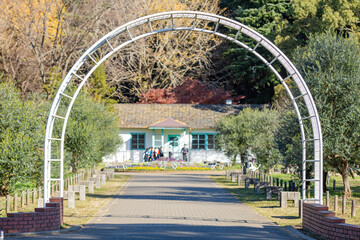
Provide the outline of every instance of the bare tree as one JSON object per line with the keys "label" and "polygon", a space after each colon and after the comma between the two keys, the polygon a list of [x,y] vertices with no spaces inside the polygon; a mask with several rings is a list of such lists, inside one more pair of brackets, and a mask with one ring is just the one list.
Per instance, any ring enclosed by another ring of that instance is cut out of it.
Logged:
{"label": "bare tree", "polygon": [[[15,80],[21,88],[23,93],[30,91],[45,92],[50,98],[69,69],[84,51],[99,38],[115,28],[129,21],[139,17],[154,13],[173,10],[197,10],[214,13],[219,13],[218,0],[211,1],[185,0],[155,0],[151,1],[143,0],[128,1],[124,0],[66,0],[3,0],[0,4],[0,69],[4,71],[7,76]],[[111,60],[105,63],[108,85],[117,89],[113,95],[123,101],[129,101],[152,88],[174,87],[182,83],[187,75],[200,79],[205,78],[211,67],[210,52],[221,42],[213,36],[189,32],[170,32],[140,40],[117,53]],[[175,20],[176,25],[190,25],[189,20]],[[155,28],[161,28],[163,23],[153,22]],[[212,27],[205,22],[197,22],[205,27]],[[140,32],[145,29],[138,29],[133,33]],[[99,55],[106,53],[99,51]]]}
{"label": "bare tree", "polygon": [[[109,77],[111,85],[117,86],[117,90],[116,95],[123,101],[134,101],[132,97],[136,97],[146,92],[151,88],[158,88],[175,87],[182,83],[187,76],[194,77],[198,79],[206,79],[211,71],[211,65],[210,56],[211,52],[220,44],[220,40],[211,35],[188,32],[169,32],[152,36],[138,41],[120,51],[112,60],[107,63],[107,73]],[[159,0],[151,1],[138,1],[138,5],[127,8],[127,14],[132,15],[125,20],[137,19],[137,17],[160,12],[178,10],[198,10],[213,13],[219,13],[218,0],[212,1],[206,1],[188,0],[184,1],[174,0],[163,1]],[[174,22],[175,26],[190,26],[194,23],[190,20],[176,19]],[[152,22],[153,29],[158,29],[170,25],[169,21]],[[209,29],[215,27],[206,22],[197,21],[197,24]],[[146,25],[145,27],[134,30],[133,34],[136,35],[142,32],[149,31]],[[110,21],[110,26],[116,27],[116,23],[123,21],[119,19],[111,23]]]}

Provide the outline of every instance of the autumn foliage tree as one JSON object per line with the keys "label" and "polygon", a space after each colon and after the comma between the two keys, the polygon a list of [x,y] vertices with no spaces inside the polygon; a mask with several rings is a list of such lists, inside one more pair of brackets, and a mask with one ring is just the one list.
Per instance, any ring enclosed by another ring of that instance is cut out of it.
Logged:
{"label": "autumn foliage tree", "polygon": [[[219,13],[218,0],[207,1],[189,0],[180,1],[176,0],[133,1],[121,0],[82,0],[76,1],[54,0],[2,0],[0,4],[0,71],[19,86],[23,94],[31,92],[44,92],[49,99],[53,97],[61,81],[69,69],[88,47],[107,33],[125,23],[145,15],[174,10],[196,10],[213,13]],[[209,34],[200,34],[186,31],[158,34],[139,40],[135,43],[125,47],[114,55],[111,61],[106,62],[106,71],[102,69],[94,74],[105,73],[102,78],[93,77],[92,84],[86,86],[94,89],[89,90],[96,98],[100,96],[110,97],[127,102],[138,99],[141,93],[147,92],[151,88],[160,88],[174,87],[182,83],[185,76],[204,77],[210,70],[210,62],[211,51],[219,44],[220,40]],[[98,91],[97,86],[101,88],[108,85],[114,92],[104,94],[104,89]],[[152,24],[154,29],[162,28],[164,23],[153,20]],[[175,23],[178,27],[186,23],[176,18]],[[99,50],[96,57],[100,58],[107,52]],[[148,31],[147,25],[142,29],[133,30],[135,35],[137,31]],[[198,20],[198,24],[205,24]],[[117,41],[114,46],[120,45]],[[87,66],[86,70],[93,66]]]}
{"label": "autumn foliage tree", "polygon": [[[117,97],[123,101],[137,101],[142,94],[147,93],[150,89],[169,88],[173,88],[183,83],[186,77],[192,77],[203,80],[207,80],[212,71],[212,67],[211,55],[216,48],[221,43],[221,39],[211,34],[200,33],[189,31],[172,31],[156,34],[136,41],[136,44],[131,44],[116,54],[113,60],[108,63],[108,73],[111,80],[111,84],[117,86]],[[219,6],[219,0],[204,1],[194,0],[155,0],[151,1],[146,1],[136,9],[130,9],[128,11],[136,14],[133,19],[137,16],[144,16],[162,12],[188,10],[199,11],[217,14],[221,12]],[[186,19],[174,19],[174,26],[192,26],[193,21]],[[152,21],[152,28],[157,29],[168,28],[169,21]],[[208,22],[197,19],[196,23],[196,27],[203,28],[214,29]],[[134,30],[134,34],[143,31],[149,31],[147,24]]]}
{"label": "autumn foliage tree", "polygon": [[205,83],[195,79],[191,79],[187,78],[184,83],[174,88],[155,89],[155,88],[150,89],[149,91],[141,95],[139,103],[154,103],[169,104],[180,103],[203,104],[224,104],[227,99],[232,99],[237,100],[240,98],[232,98],[230,92],[226,91],[222,88],[216,87],[217,88],[212,88]]}
{"label": "autumn foliage tree", "polygon": [[22,93],[35,92],[45,92],[49,98],[53,96],[57,89],[59,83],[69,69],[85,48],[98,37],[95,33],[100,18],[114,6],[116,0],[88,1],[37,0],[4,0],[0,2],[0,71],[4,72],[5,76],[15,82],[20,88]]}

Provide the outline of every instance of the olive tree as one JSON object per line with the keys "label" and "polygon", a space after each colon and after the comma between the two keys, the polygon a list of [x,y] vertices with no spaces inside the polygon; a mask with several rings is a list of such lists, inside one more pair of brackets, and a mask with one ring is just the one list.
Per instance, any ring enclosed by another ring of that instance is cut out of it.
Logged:
{"label": "olive tree", "polygon": [[88,94],[80,94],[73,107],[71,113],[68,123],[65,136],[66,165],[71,168],[74,173],[78,171],[79,168],[90,167],[102,161],[103,157],[115,152],[118,146],[122,141],[119,134],[118,119],[117,115],[111,110],[111,106],[107,106],[100,102],[95,102]]}
{"label": "olive tree", "polygon": [[360,48],[356,38],[344,38],[328,31],[327,33],[311,36],[307,47],[298,49],[294,54],[294,62],[304,78],[312,93],[318,110],[322,127],[324,146],[324,162],[326,167],[331,167],[337,172],[342,175],[345,193],[351,195],[349,179],[349,167],[354,164],[359,164],[359,159],[360,147],[359,143],[360,137],[360,123],[359,119],[360,111]]}
{"label": "olive tree", "polygon": [[227,155],[234,158],[245,153],[246,147],[251,146],[256,154],[258,160],[262,165],[265,170],[271,172],[276,165],[280,163],[281,157],[275,141],[275,135],[278,125],[279,114],[274,110],[264,109],[260,110],[256,109],[246,108],[240,112],[237,116],[227,116],[222,118],[217,124],[216,130],[220,133],[218,140],[218,148],[224,150]]}
{"label": "olive tree", "polygon": [[43,161],[42,158],[43,135],[45,131],[45,122],[46,114],[38,104],[34,101],[27,100],[23,101],[19,90],[10,82],[0,83],[0,195],[5,195],[11,192],[15,191],[15,186],[28,184],[35,185],[41,181]]}

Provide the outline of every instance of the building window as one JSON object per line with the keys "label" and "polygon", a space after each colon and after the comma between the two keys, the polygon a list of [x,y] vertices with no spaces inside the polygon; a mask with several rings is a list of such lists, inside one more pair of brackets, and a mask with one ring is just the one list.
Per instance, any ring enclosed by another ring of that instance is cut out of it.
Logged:
{"label": "building window", "polygon": [[192,134],[192,144],[191,148],[194,149],[215,149],[215,134]]}
{"label": "building window", "polygon": [[215,135],[210,134],[208,135],[207,136],[207,149],[215,149]]}
{"label": "building window", "polygon": [[132,133],[131,136],[131,150],[144,150],[145,148],[145,133]]}

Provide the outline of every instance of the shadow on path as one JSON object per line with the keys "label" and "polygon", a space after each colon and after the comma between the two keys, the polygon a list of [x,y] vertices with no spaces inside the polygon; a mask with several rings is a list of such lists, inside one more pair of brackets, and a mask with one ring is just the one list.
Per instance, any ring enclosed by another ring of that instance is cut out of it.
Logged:
{"label": "shadow on path", "polygon": [[[148,240],[183,239],[255,239],[259,240],[268,239],[270,234],[274,237],[269,239],[294,239],[283,234],[279,227],[271,226],[265,226],[261,229],[247,226],[242,227],[236,226],[217,226],[199,225],[193,226],[177,224],[128,224],[94,224],[87,228],[86,228],[75,234],[68,234],[45,236],[35,236],[30,238],[20,238],[22,239],[91,239],[95,240],[100,239],[143,239]],[[19,238],[12,238],[15,239],[21,239]]]}

